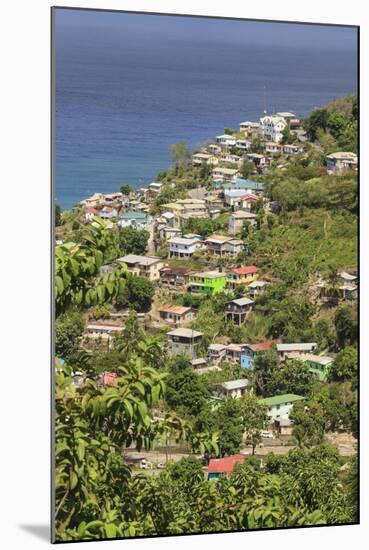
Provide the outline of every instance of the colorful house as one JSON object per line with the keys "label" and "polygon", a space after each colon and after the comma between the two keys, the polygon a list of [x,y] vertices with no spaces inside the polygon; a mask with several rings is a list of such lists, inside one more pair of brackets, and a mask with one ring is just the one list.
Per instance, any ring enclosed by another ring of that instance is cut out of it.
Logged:
{"label": "colorful house", "polygon": [[211,295],[215,295],[223,290],[227,284],[227,280],[226,273],[218,271],[210,271],[206,272],[199,272],[194,274],[190,276],[190,281],[188,290],[191,292],[198,292],[205,293]]}
{"label": "colorful house", "polygon": [[122,227],[133,227],[137,229],[145,229],[150,221],[148,216],[144,212],[138,211],[126,211],[119,214],[119,220],[118,224]]}
{"label": "colorful house", "polygon": [[288,419],[291,411],[295,403],[304,399],[304,397],[294,394],[284,394],[282,395],[274,396],[263,399],[261,401],[267,408],[267,415],[270,423],[272,423],[276,420],[282,419]]}
{"label": "colorful house", "polygon": [[234,470],[237,464],[241,463],[245,460],[245,456],[241,454],[237,454],[227,457],[219,459],[210,459],[208,466],[208,473],[207,480],[218,480],[222,476],[229,477]]}
{"label": "colorful house", "polygon": [[272,342],[260,342],[262,343],[251,344],[245,345],[243,348],[240,359],[240,366],[244,368],[252,368],[255,357],[258,353],[263,352],[269,350],[272,346]]}
{"label": "colorful house", "polygon": [[254,265],[236,268],[235,268],[227,273],[228,277],[228,282],[231,287],[235,288],[239,285],[248,285],[256,280],[258,276],[258,268]]}
{"label": "colorful house", "polygon": [[[307,364],[309,371],[315,375],[320,381],[326,381],[328,377],[329,372],[329,368],[333,361],[332,357],[324,356],[320,356],[312,354],[307,354],[302,357],[299,357],[300,360]],[[295,357],[291,357],[292,353],[287,358],[292,359]]]}

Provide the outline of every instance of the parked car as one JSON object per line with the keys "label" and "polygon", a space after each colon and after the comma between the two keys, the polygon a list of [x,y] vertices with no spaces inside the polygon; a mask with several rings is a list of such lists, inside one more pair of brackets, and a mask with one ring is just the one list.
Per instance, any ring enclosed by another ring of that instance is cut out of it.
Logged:
{"label": "parked car", "polygon": [[146,460],[142,460],[140,464],[140,468],[143,469],[151,469],[153,468],[153,464],[150,462]]}
{"label": "parked car", "polygon": [[261,437],[264,438],[274,438],[274,436],[272,432],[268,431],[261,431]]}

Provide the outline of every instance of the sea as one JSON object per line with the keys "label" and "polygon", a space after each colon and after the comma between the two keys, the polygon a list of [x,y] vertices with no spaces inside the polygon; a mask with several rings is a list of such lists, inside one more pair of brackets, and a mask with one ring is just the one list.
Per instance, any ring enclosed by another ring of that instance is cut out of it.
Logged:
{"label": "sea", "polygon": [[107,193],[117,190],[125,182],[136,188],[155,181],[157,174],[171,165],[170,145],[183,140],[194,151],[229,127],[237,128],[241,121],[259,119],[265,112],[290,111],[301,117],[335,98],[357,92],[357,32],[355,28],[166,16],[76,10],[57,8],[54,13],[55,60],[55,199],[64,211],[95,192]]}

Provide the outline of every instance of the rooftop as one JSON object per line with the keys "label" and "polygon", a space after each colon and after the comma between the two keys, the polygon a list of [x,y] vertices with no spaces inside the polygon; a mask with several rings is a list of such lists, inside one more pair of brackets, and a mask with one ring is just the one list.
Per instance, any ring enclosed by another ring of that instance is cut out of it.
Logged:
{"label": "rooftop", "polygon": [[246,266],[232,269],[231,272],[239,275],[243,275],[255,273],[259,270],[258,269],[256,266],[252,265],[248,266]]}
{"label": "rooftop", "polygon": [[266,281],[260,280],[258,280],[253,282],[248,285],[248,288],[254,289],[255,288],[262,288],[266,285],[271,284]]}
{"label": "rooftop", "polygon": [[162,261],[159,257],[141,256],[139,255],[129,254],[127,255],[117,259],[117,261],[121,263],[132,264],[138,264],[147,266],[152,265],[160,261]]}
{"label": "rooftop", "polygon": [[305,399],[304,398],[304,397],[294,394],[284,394],[282,395],[269,397],[261,400],[267,407],[284,404],[287,403],[291,403]]}
{"label": "rooftop", "polygon": [[191,338],[203,336],[203,333],[191,329],[185,328],[179,328],[174,330],[167,333],[167,335],[187,338]]}
{"label": "rooftop", "polygon": [[168,240],[169,245],[170,244],[187,245],[191,245],[199,243],[199,239],[197,238],[176,237],[173,237]]}
{"label": "rooftop", "polygon": [[193,277],[210,278],[214,278],[225,277],[225,272],[215,271],[206,271],[204,272],[197,272],[192,275]]}
{"label": "rooftop", "polygon": [[220,384],[225,390],[230,391],[236,389],[241,389],[247,387],[249,383],[248,379],[236,379],[238,380],[233,380],[224,382]]}
{"label": "rooftop", "polygon": [[317,347],[317,343],[284,343],[282,344],[277,344],[277,351],[285,352],[294,351],[310,351]]}
{"label": "rooftop", "polygon": [[245,459],[245,455],[240,454],[237,454],[227,457],[219,459],[212,459],[209,461],[208,470],[209,473],[231,473],[234,469],[238,463],[242,463]]}
{"label": "rooftop", "polygon": [[352,152],[335,152],[337,153],[333,153],[327,156],[327,158],[337,160],[346,160],[357,161],[357,154]]}
{"label": "rooftop", "polygon": [[246,346],[244,346],[248,348],[255,352],[260,351],[265,351],[271,348],[272,346],[272,342],[262,342],[260,343],[250,344]]}
{"label": "rooftop", "polygon": [[159,313],[160,312],[175,313],[181,315],[191,311],[191,307],[187,307],[173,304],[167,304],[158,308]]}
{"label": "rooftop", "polygon": [[249,305],[254,303],[253,300],[250,299],[246,297],[240,297],[242,298],[235,299],[228,302],[228,303],[232,303],[237,305],[240,306]]}
{"label": "rooftop", "polygon": [[140,211],[125,211],[127,212],[122,212],[120,213],[120,217],[123,219],[128,219],[126,220],[132,219],[136,219],[140,220],[145,221],[147,217],[145,213]]}
{"label": "rooftop", "polygon": [[[253,213],[244,211],[243,210],[239,210],[232,213],[231,212],[231,217],[235,218],[254,219],[258,216],[257,215]],[[246,195],[245,196],[246,198]]]}

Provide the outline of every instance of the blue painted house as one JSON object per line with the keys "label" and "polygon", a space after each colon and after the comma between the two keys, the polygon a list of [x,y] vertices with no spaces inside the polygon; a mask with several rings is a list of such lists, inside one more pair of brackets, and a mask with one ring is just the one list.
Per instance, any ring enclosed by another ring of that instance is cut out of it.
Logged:
{"label": "blue painted house", "polygon": [[273,344],[270,342],[261,342],[263,343],[252,344],[243,346],[240,359],[240,367],[248,369],[253,367],[254,358],[258,353],[269,350]]}

